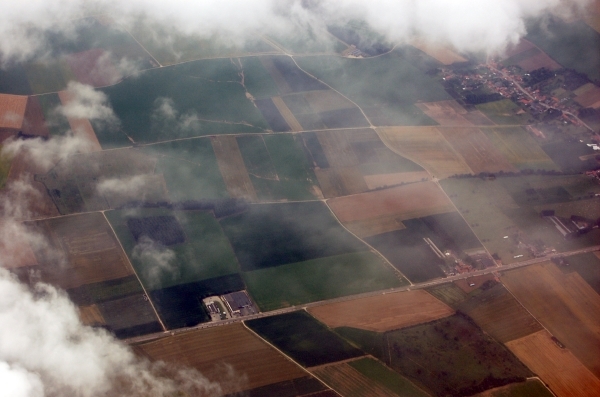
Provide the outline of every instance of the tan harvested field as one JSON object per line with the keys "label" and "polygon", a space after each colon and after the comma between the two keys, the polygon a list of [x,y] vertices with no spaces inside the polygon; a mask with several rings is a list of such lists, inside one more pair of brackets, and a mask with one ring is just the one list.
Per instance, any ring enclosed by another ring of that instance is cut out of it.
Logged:
{"label": "tan harvested field", "polygon": [[354,166],[349,167],[345,167],[322,169],[315,169],[315,173],[324,196],[327,198],[343,196],[360,193],[367,191],[368,187],[363,176],[358,168]]}
{"label": "tan harvested field", "polygon": [[300,124],[291,111],[284,102],[281,97],[277,96],[271,98],[274,104],[279,111],[282,116],[290,127],[294,132],[298,132],[304,130]]}
{"label": "tan harvested field", "polygon": [[402,220],[454,211],[454,207],[440,188],[433,182],[419,182],[388,189],[358,194],[352,196],[333,198],[327,202],[341,222],[349,222],[373,218],[388,215],[395,215],[398,220]]}
{"label": "tan harvested field", "polygon": [[427,43],[421,40],[416,40],[411,43],[412,47],[413,46],[427,54],[441,63],[445,65],[450,65],[454,63],[466,62],[468,60],[463,57],[451,49],[445,46]]}
{"label": "tan harvested field", "polygon": [[262,64],[267,70],[277,86],[279,91],[282,95],[294,92],[283,76],[274,64],[271,58],[262,56],[259,58]]}
{"label": "tan harvested field", "polygon": [[581,106],[585,107],[600,108],[600,87],[595,86],[587,90],[581,94],[575,97],[575,101],[579,103]]}
{"label": "tan harvested field", "polygon": [[479,110],[474,110],[466,113],[462,114],[463,117],[473,124],[479,126],[488,126],[495,125],[495,123]]}
{"label": "tan harvested field", "polygon": [[351,108],[355,107],[354,104],[333,90],[318,90],[314,91],[310,91],[303,94],[303,96],[313,110],[317,113],[325,112],[335,110]]}
{"label": "tan harvested field", "polygon": [[477,174],[481,172],[496,172],[503,171],[514,172],[518,170],[511,165],[493,145],[487,136],[479,128],[464,128],[438,127],[438,129],[455,150],[460,153],[472,171]]}
{"label": "tan harvested field", "polygon": [[217,160],[218,166],[226,186],[228,192],[232,197],[239,198],[245,198],[253,201],[257,201],[257,197],[241,154],[235,136],[218,136],[216,137],[211,137],[212,146]]}
{"label": "tan harvested field", "polygon": [[454,100],[445,100],[445,101],[417,103],[416,106],[442,126],[473,126],[473,124],[462,115],[468,112],[463,108]]}
{"label": "tan harvested field", "polygon": [[600,380],[573,355],[569,349],[562,349],[553,342],[550,335],[546,331],[542,330],[528,336],[506,343],[507,347],[528,367],[542,379],[558,397],[590,397],[597,396],[600,389]]}
{"label": "tan harvested field", "polygon": [[346,363],[331,365],[317,368],[312,371],[316,376],[324,381],[328,386],[332,388],[344,397],[398,397],[396,394],[371,380]]}
{"label": "tan harvested field", "polygon": [[573,93],[577,96],[581,95],[590,90],[594,89],[596,86],[596,85],[590,82],[591,83],[587,83],[574,90]]}
{"label": "tan harvested field", "polygon": [[411,326],[453,315],[454,310],[424,290],[415,290],[388,294],[313,307],[308,310],[311,314],[331,328],[346,326],[377,332],[384,332]]}
{"label": "tan harvested field", "polygon": [[46,251],[35,252],[41,273],[42,280],[65,289],[73,288],[86,284],[115,279],[125,277],[134,274],[126,256],[122,250],[110,226],[102,213],[90,213],[79,215],[48,219],[34,223],[48,239],[52,247],[63,254],[66,264],[50,260]]}
{"label": "tan harvested field", "polygon": [[369,190],[371,190],[384,187],[397,185],[403,183],[409,183],[423,181],[422,179],[429,180],[429,173],[426,171],[417,171],[413,172],[406,172],[386,174],[370,175],[363,176]]}
{"label": "tan harvested field", "polygon": [[96,304],[88,306],[78,306],[79,316],[81,321],[84,325],[97,326],[104,325],[106,324],[105,320]]}
{"label": "tan harvested field", "polygon": [[223,383],[225,394],[243,390],[247,390],[275,383],[306,376],[305,372],[298,366],[280,354],[245,328],[243,324],[232,324],[219,327],[197,330],[179,334],[137,346],[135,351],[153,360],[162,360],[192,367],[196,369],[213,381],[223,380],[223,365],[231,365],[237,377],[244,377],[248,379],[236,389],[231,389],[234,385]]}
{"label": "tan harvested field", "polygon": [[0,94],[0,128],[21,129],[23,122],[27,105],[28,96],[16,95]]}
{"label": "tan harvested field", "polygon": [[[479,288],[486,281],[495,279],[493,274],[486,274],[481,276],[467,277],[467,278],[454,281],[454,284],[466,293],[469,293]],[[475,284],[474,286],[470,286],[469,284]]]}
{"label": "tan harvested field", "polygon": [[560,64],[555,61],[544,52],[540,50],[539,52],[517,63],[522,69],[528,71],[532,71],[544,67],[549,69],[554,70],[562,68]]}
{"label": "tan harvested field", "polygon": [[544,329],[523,306],[517,302],[515,298],[501,285],[497,285],[479,295],[472,297],[460,306],[460,310],[466,312],[485,331],[497,340],[503,343],[523,337]]}
{"label": "tan harvested field", "polygon": [[[89,151],[101,151],[102,148],[94,131],[89,120],[84,118],[77,118],[67,117],[71,129],[75,135],[86,139],[90,142]],[[62,105],[67,106],[73,99],[72,94],[67,91],[59,91],[58,95]]]}
{"label": "tan harvested field", "polygon": [[542,325],[565,345],[580,361],[596,375],[600,377],[600,297],[580,275],[576,272],[565,274],[552,262],[547,262],[505,273],[501,278],[506,287],[517,299]]}
{"label": "tan harvested field", "polygon": [[379,137],[394,151],[422,166],[435,176],[439,178],[444,178],[456,174],[470,174],[473,172],[466,163],[462,156],[456,152],[436,127],[387,127],[385,128],[378,128]]}
{"label": "tan harvested field", "polygon": [[405,225],[400,221],[396,219],[394,215],[389,216],[384,216],[345,223],[344,226],[354,234],[362,238],[373,236],[392,231],[404,229]]}

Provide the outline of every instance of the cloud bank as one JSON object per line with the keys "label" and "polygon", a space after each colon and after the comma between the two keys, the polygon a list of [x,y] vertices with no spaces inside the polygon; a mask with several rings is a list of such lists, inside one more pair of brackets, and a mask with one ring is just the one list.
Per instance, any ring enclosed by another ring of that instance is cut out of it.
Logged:
{"label": "cloud bank", "polygon": [[541,18],[552,14],[562,16],[575,12],[581,12],[589,0],[498,0],[492,1],[464,0],[372,0],[367,2],[359,0],[208,0],[191,2],[186,0],[130,0],[126,2],[113,0],[52,0],[33,0],[26,2],[12,2],[4,6],[0,18],[0,53],[3,60],[21,60],[44,54],[49,32],[60,33],[64,38],[74,37],[73,25],[66,22],[85,15],[107,13],[127,27],[143,18],[151,23],[164,25],[168,31],[211,37],[217,34],[228,35],[235,40],[267,33],[284,34],[298,26],[317,25],[321,27],[329,23],[343,23],[356,18],[365,20],[374,30],[395,42],[408,42],[416,35],[428,41],[450,43],[460,51],[486,52],[491,53],[501,51],[507,45],[515,42],[526,33],[524,24],[528,18]]}

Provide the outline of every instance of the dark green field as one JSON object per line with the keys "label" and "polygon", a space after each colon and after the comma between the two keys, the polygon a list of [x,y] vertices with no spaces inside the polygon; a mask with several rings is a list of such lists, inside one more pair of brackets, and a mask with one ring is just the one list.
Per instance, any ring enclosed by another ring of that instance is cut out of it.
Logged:
{"label": "dark green field", "polygon": [[318,57],[299,57],[297,61],[301,67],[313,75],[322,80],[355,102],[368,113],[379,112],[385,114],[389,120],[381,125],[435,125],[436,123],[413,105],[418,101],[433,101],[450,99],[449,95],[444,91],[443,87],[405,59],[398,50],[372,59],[355,60],[324,56]]}
{"label": "dark green field", "polygon": [[587,25],[583,20],[568,23],[563,21],[558,18],[553,18],[543,24],[539,23],[532,23],[528,26],[526,38],[534,43],[564,67],[574,69],[579,72],[586,74],[591,80],[600,80],[600,54],[592,49],[597,49],[600,45],[600,34]]}
{"label": "dark green field", "polygon": [[498,124],[505,124],[514,125],[512,124],[522,125],[529,124],[531,117],[528,113],[518,114],[517,113],[521,108],[509,99],[504,99],[502,100],[476,105],[476,108],[486,115],[489,119]]}
{"label": "dark green field", "polygon": [[426,397],[429,395],[418,388],[408,380],[402,376],[387,367],[380,362],[372,358],[364,358],[352,361],[348,364],[373,381],[380,384],[400,396],[413,397]]}
{"label": "dark green field", "polygon": [[245,87],[254,98],[262,98],[276,96],[278,95],[277,86],[265,68],[257,57],[245,57],[240,59],[243,66],[245,82]]}
{"label": "dark green field", "polygon": [[321,202],[308,202],[304,203],[292,203],[252,205],[249,210],[243,213],[222,219],[221,224],[232,245],[242,269],[246,271],[255,270],[329,256],[364,251],[368,249],[363,243],[340,226],[325,204]]}
{"label": "dark green field", "polygon": [[272,343],[299,363],[305,367],[310,367],[343,360],[363,355],[363,352],[353,347],[304,311],[300,311],[281,315],[246,321],[247,326]]}
{"label": "dark green field", "polygon": [[407,284],[404,279],[400,280],[389,266],[383,263],[379,257],[370,252],[347,254],[316,259],[247,272],[243,276],[249,291],[261,310],[265,311],[344,296],[397,287]]}
{"label": "dark green field", "polygon": [[[229,244],[218,222],[210,212],[192,211],[180,211],[176,212],[164,209],[139,209],[134,212],[127,210],[110,211],[106,214],[142,282],[147,289],[154,290],[231,274],[239,271],[238,264]],[[174,215],[182,226],[186,237],[186,242],[167,247],[151,246],[136,243],[127,225],[127,219],[133,217],[140,218],[160,215]]]}
{"label": "dark green field", "polygon": [[158,158],[156,173],[162,173],[165,179],[170,198],[175,201],[194,200],[205,198],[229,198],[225,184],[222,178],[210,140],[205,138],[171,142],[143,147],[144,151]]}
{"label": "dark green field", "polygon": [[[246,92],[241,83],[240,66],[226,59],[196,61],[165,68],[150,70],[135,78],[129,78],[114,86],[102,89],[108,96],[116,115],[121,121],[122,130],[137,143],[147,143],[188,137],[227,133],[248,133],[265,131],[269,128],[259,111],[246,96]],[[124,144],[106,130],[101,130],[96,132],[103,147],[109,147]]]}
{"label": "dark green field", "polygon": [[[383,334],[371,333],[362,335],[361,345],[374,346],[370,350],[381,355],[376,357],[435,395],[471,395],[492,388],[524,380],[532,374],[509,350],[482,332],[468,316],[457,314],[440,320]],[[369,336],[374,337],[369,341]]]}

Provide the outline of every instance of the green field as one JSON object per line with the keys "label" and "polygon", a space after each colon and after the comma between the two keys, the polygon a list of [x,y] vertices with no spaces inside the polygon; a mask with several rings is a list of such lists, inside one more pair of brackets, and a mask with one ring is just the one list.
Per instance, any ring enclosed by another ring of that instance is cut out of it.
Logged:
{"label": "green field", "polygon": [[267,204],[257,204],[251,205],[248,211],[222,219],[221,224],[230,241],[240,263],[242,270],[247,271],[255,270],[329,256],[365,251],[369,248],[358,239],[343,228],[337,221],[324,203],[318,201],[306,202]]}
{"label": "green field", "polygon": [[491,141],[493,145],[504,155],[504,157],[520,170],[526,169],[539,170],[559,170],[559,168],[541,148],[534,139],[527,131],[520,127],[511,127],[507,128],[483,128],[481,129]]}
{"label": "green field", "polygon": [[450,98],[441,85],[404,59],[396,50],[383,56],[359,60],[348,59],[328,56],[312,57],[299,57],[297,61],[301,67],[319,79],[325,82],[355,102],[368,113],[373,109],[386,114],[390,120],[386,125],[435,125],[436,123],[413,105],[418,101],[436,101]]}
{"label": "green field", "polygon": [[[175,212],[164,209],[139,209],[134,212],[129,210],[109,211],[106,215],[115,231],[142,282],[147,289],[154,290],[235,273],[239,271],[237,262],[229,244],[218,222],[210,212],[190,211]],[[133,217],[139,218],[160,215],[174,215],[182,226],[186,236],[186,242],[166,247],[160,247],[145,249],[137,244],[127,225],[127,219]]]}
{"label": "green field", "polygon": [[514,103],[509,99],[503,99],[503,100],[476,105],[476,108],[485,114],[490,119],[494,122],[501,125],[507,124],[510,125],[516,124],[517,125],[522,125],[529,124],[531,117],[528,113],[518,114],[517,113],[521,108]]}
{"label": "green field", "polygon": [[164,143],[155,145],[146,146],[142,150],[158,159],[155,172],[158,174],[162,173],[165,179],[170,198],[174,201],[192,200],[206,198],[225,198],[229,197],[228,193],[217,163],[216,157],[213,150],[211,141],[205,138]]}
{"label": "green field", "polygon": [[462,290],[453,283],[446,283],[441,285],[433,287],[427,289],[427,291],[440,300],[445,303],[454,308],[457,308],[460,303],[467,299],[468,295]]}
{"label": "green field", "polygon": [[25,66],[27,77],[33,93],[36,94],[41,94],[54,92],[64,90],[70,80],[76,80],[68,65],[64,59],[54,60],[44,62],[30,63]]}
{"label": "green field", "polygon": [[[246,37],[243,44],[238,44],[232,39],[228,39],[223,35],[214,35],[210,37],[183,33],[168,29],[166,25],[153,24],[148,20],[139,19],[134,23],[131,33],[152,55],[162,66],[201,59],[216,58],[223,58],[239,56],[244,56],[255,53],[277,53],[277,51],[259,38]],[[166,36],[169,40],[163,40]]]}
{"label": "green field", "polygon": [[407,379],[387,367],[378,361],[372,358],[364,358],[352,361],[348,364],[373,381],[385,387],[400,396],[413,397],[426,397],[429,395],[418,388]]}
{"label": "green field", "polygon": [[245,57],[240,59],[244,71],[245,87],[254,98],[262,98],[276,96],[278,95],[278,88],[268,72],[257,57]]}
{"label": "green field", "polygon": [[247,321],[246,325],[287,354],[304,367],[310,367],[343,360],[363,355],[363,352],[355,348],[332,332],[325,326],[313,318],[305,310],[296,312]]}
{"label": "green field", "polygon": [[[137,143],[148,143],[204,135],[230,133],[248,133],[266,131],[269,127],[260,112],[246,96],[246,92],[241,83],[240,66],[228,59],[216,59],[191,62],[167,68],[149,70],[134,78],[129,78],[114,86],[101,89],[107,94],[116,115],[120,120],[122,130]],[[96,132],[103,147],[109,147],[123,144],[104,128]]]}
{"label": "green field", "polygon": [[272,163],[279,178],[281,194],[289,200],[309,200],[317,198],[315,193],[315,187],[318,186],[317,180],[303,151],[301,137],[294,134],[279,134],[277,135],[264,135],[263,138],[271,158]]}
{"label": "green field", "polygon": [[406,284],[405,280],[401,281],[390,267],[383,263],[379,257],[370,252],[339,255],[283,265],[244,273],[243,277],[250,293],[262,311],[267,311],[300,304],[367,292],[402,286]]}

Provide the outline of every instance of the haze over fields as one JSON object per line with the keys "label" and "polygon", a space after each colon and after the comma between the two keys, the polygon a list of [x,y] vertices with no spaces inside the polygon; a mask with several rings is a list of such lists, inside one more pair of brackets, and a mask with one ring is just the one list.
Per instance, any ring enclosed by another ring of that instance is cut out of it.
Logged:
{"label": "haze over fields", "polygon": [[[35,0],[2,5],[0,24],[0,396],[246,396],[277,395],[327,397],[352,394],[368,383],[368,395],[472,395],[522,387],[532,393],[565,395],[600,391],[600,341],[595,333],[600,315],[600,260],[597,252],[600,187],[597,156],[600,121],[599,33],[600,6],[588,0],[404,0],[117,1]],[[521,277],[534,279],[537,271],[548,283],[538,286],[581,328],[575,333],[545,312],[545,303],[525,291]],[[251,305],[225,316],[225,295],[242,292]],[[549,370],[545,362],[563,355],[570,365]],[[549,261],[556,251],[572,256],[572,265]],[[526,260],[538,264],[522,269],[497,268]],[[202,299],[219,297],[216,318]],[[535,356],[531,346],[544,346],[550,358]],[[255,310],[267,314],[240,322]],[[571,53],[573,42],[589,52]],[[197,324],[208,328],[178,333]],[[344,298],[362,294],[356,305]],[[226,318],[235,324],[212,327]]]}

